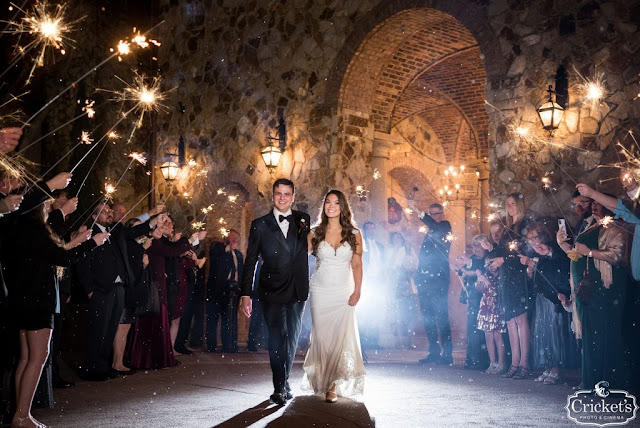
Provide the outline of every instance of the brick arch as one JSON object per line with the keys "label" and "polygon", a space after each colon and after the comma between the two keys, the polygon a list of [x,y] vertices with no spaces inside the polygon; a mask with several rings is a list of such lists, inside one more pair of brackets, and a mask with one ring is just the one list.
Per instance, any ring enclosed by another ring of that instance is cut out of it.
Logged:
{"label": "brick arch", "polygon": [[[354,57],[360,54],[359,50],[364,43],[377,36],[381,42],[377,44],[376,48],[364,58],[371,64],[386,64],[390,56],[395,52],[395,48],[401,45],[408,38],[408,34],[421,30],[429,21],[425,20],[425,13],[436,12],[453,17],[471,36],[479,47],[484,57],[486,74],[490,80],[505,75],[507,67],[496,36],[490,25],[485,9],[472,0],[386,0],[374,8],[366,15],[357,21],[354,29],[348,36],[337,57],[328,80],[324,104],[328,107],[336,107],[340,104],[341,90],[345,77],[351,70],[350,66]],[[385,34],[389,32],[386,26],[394,17],[402,20],[401,34]],[[379,69],[376,73],[366,72],[374,83],[381,73]]]}

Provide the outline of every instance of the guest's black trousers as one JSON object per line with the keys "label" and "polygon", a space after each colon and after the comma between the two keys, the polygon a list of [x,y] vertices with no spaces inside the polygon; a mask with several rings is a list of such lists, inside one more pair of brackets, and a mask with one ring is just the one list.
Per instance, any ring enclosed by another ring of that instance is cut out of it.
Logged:
{"label": "guest's black trousers", "polygon": [[302,314],[304,310],[305,302],[301,301],[283,304],[261,301],[264,316],[269,336],[268,340],[270,363],[272,371],[274,388],[275,392],[285,392],[285,388],[292,366],[302,325]]}
{"label": "guest's black trousers", "polygon": [[452,355],[452,342],[450,326],[448,314],[448,294],[449,282],[448,278],[444,279],[422,276],[418,282],[418,293],[421,310],[423,317],[426,335],[429,342],[429,354],[440,355],[440,348],[438,342],[438,330],[440,334],[442,349],[442,356],[449,359]]}

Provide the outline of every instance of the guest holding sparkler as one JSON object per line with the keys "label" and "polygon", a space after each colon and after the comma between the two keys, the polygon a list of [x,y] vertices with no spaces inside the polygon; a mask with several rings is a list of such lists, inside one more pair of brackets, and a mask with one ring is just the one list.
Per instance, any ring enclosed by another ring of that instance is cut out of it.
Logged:
{"label": "guest holding sparkler", "polygon": [[[625,387],[628,380],[624,365],[623,314],[627,302],[628,284],[628,273],[626,269],[628,264],[629,236],[621,223],[612,220],[614,213],[627,220],[633,221],[635,216],[624,205],[620,199],[596,191],[586,184],[578,183],[577,188],[581,194],[593,199],[592,209],[594,216],[598,222],[578,239],[573,251],[569,250],[569,256],[573,259],[571,268],[572,282],[575,298],[573,304],[582,327],[583,346],[582,373],[584,387],[589,387],[602,380],[607,380],[613,388]],[[557,241],[567,249],[566,238],[559,232]],[[582,277],[588,266],[589,281]],[[609,207],[615,207],[615,212],[610,211]]]}
{"label": "guest holding sparkler", "polygon": [[476,274],[477,280],[475,284],[475,289],[483,294],[479,306],[477,320],[477,330],[484,331],[486,344],[490,362],[489,368],[483,372],[487,374],[500,375],[506,371],[505,360],[505,346],[503,335],[506,332],[503,307],[499,305],[497,292],[498,282],[498,269],[495,264],[489,263],[485,268],[476,270]]}
{"label": "guest holding sparkler", "polygon": [[506,378],[523,379],[528,377],[530,373],[529,358],[531,333],[529,321],[529,312],[532,308],[532,298],[527,282],[526,269],[522,265],[517,255],[524,251],[524,237],[531,220],[527,214],[524,195],[516,192],[508,195],[505,201],[506,213],[506,234],[510,243],[508,250],[504,256],[487,260],[499,267],[499,286],[498,291],[499,303],[504,308],[511,349],[512,361],[509,370],[501,376]]}
{"label": "guest holding sparkler", "polygon": [[191,343],[197,342],[202,340],[203,310],[198,312],[198,303],[202,302],[204,283],[204,265],[206,261],[206,257],[198,257],[195,251],[190,250],[181,258],[179,270],[180,278],[180,289],[177,306],[180,313],[180,323],[178,332],[174,345],[175,352],[182,354],[191,354],[192,352],[185,346],[192,330],[192,322],[195,321],[194,337],[192,337]]}
{"label": "guest holding sparkler", "polygon": [[17,146],[22,135],[22,129],[17,127],[6,127],[1,129],[0,130],[0,153],[5,154],[13,151]]}
{"label": "guest holding sparkler", "polygon": [[[87,337],[83,375],[87,380],[102,381],[122,374],[111,370],[113,343],[123,311],[126,288],[133,286],[133,275],[128,254],[126,241],[146,234],[159,223],[163,223],[167,214],[161,214],[138,226],[126,230],[121,222],[114,225],[112,210],[106,202],[102,201],[95,206],[92,215],[94,233],[110,232],[111,236],[107,244],[76,265],[78,279],[89,299],[87,330]],[[148,215],[157,214],[153,209]]]}
{"label": "guest holding sparkler", "polygon": [[[426,333],[429,343],[429,355],[418,362],[422,364],[434,363],[446,365],[452,365],[452,345],[450,325],[448,317],[448,293],[450,277],[449,254],[451,243],[446,237],[451,235],[451,224],[445,219],[444,208],[439,204],[431,204],[428,209],[428,213],[421,212],[419,217],[429,229],[425,237],[420,251],[418,271],[416,278],[420,307],[423,315]],[[441,338],[442,352],[441,356],[438,338],[438,330]]]}
{"label": "guest holding sparkler", "polygon": [[578,354],[575,340],[571,331],[570,316],[563,308],[559,295],[566,299],[571,295],[569,280],[569,260],[557,246],[548,229],[543,223],[532,223],[528,228],[526,237],[528,245],[532,247],[537,256],[533,258],[521,255],[520,260],[523,265],[527,266],[527,276],[532,279],[534,292],[537,292],[533,342],[535,367],[544,367],[544,372],[534,380],[547,385],[554,385],[561,381],[559,367],[570,368],[574,367]]}
{"label": "guest holding sparkler", "polygon": [[[171,339],[169,319],[167,305],[166,273],[166,258],[171,257],[177,257],[184,253],[206,236],[206,231],[195,232],[189,239],[182,237],[171,246],[161,239],[164,227],[160,226],[153,231],[152,237],[154,238],[147,252],[149,259],[149,267],[151,278],[158,286],[160,305],[160,312],[142,317],[136,323],[132,338],[130,357],[130,363],[132,367],[144,369],[156,369],[174,366],[178,364],[174,357],[173,346]],[[158,222],[163,225],[166,221],[166,215],[160,214]]]}
{"label": "guest holding sparkler", "polygon": [[206,323],[206,339],[208,352],[215,352],[217,344],[217,328],[219,319],[222,348],[222,352],[233,353],[238,351],[237,340],[237,312],[240,299],[238,281],[242,277],[243,267],[243,255],[238,249],[240,241],[240,236],[238,232],[232,229],[222,242],[214,242],[211,246],[209,252],[210,269],[207,286]]}
{"label": "guest holding sparkler", "polygon": [[92,231],[85,231],[74,236],[70,242],[65,244],[54,234],[46,222],[50,202],[47,202],[32,210],[27,214],[18,218],[14,227],[8,232],[13,243],[11,250],[4,252],[6,278],[9,286],[9,295],[12,318],[19,331],[20,343],[20,358],[15,374],[16,392],[16,410],[11,426],[28,427],[42,426],[30,414],[32,401],[45,361],[47,360],[55,313],[59,312],[58,283],[59,278],[56,273],[56,266],[68,266],[77,260],[86,256],[96,247],[104,244],[108,237],[109,233],[98,233],[91,239]]}

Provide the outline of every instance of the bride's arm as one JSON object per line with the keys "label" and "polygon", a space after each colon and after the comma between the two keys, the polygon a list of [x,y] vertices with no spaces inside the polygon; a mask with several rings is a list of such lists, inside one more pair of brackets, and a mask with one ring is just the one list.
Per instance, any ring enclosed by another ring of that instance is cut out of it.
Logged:
{"label": "bride's arm", "polygon": [[355,306],[360,299],[362,279],[363,278],[362,259],[363,246],[361,234],[359,232],[355,234],[356,240],[356,248],[352,256],[351,265],[354,277],[355,289],[353,293],[350,297],[348,303],[351,306]]}
{"label": "bride's arm", "polygon": [[310,231],[307,236],[308,249],[308,253],[311,254],[313,252],[313,248],[312,243],[313,233]]}

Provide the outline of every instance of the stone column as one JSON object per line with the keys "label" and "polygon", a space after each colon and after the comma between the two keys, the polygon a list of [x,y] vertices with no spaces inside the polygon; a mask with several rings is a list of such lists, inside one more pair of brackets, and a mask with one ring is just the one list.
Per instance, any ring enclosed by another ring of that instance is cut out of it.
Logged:
{"label": "stone column", "polygon": [[377,170],[380,174],[379,178],[372,181],[370,192],[371,208],[371,219],[376,223],[387,222],[387,188],[388,184],[387,180],[389,159],[390,159],[390,151],[393,146],[393,142],[378,138],[374,138],[372,156],[372,167],[374,171]]}
{"label": "stone column", "polygon": [[489,208],[488,206],[490,202],[489,195],[489,170],[487,161],[485,160],[477,166],[477,171],[479,172],[478,179],[478,183],[480,195],[480,224],[481,232],[488,235],[490,231],[490,226],[486,219],[489,214]]}

